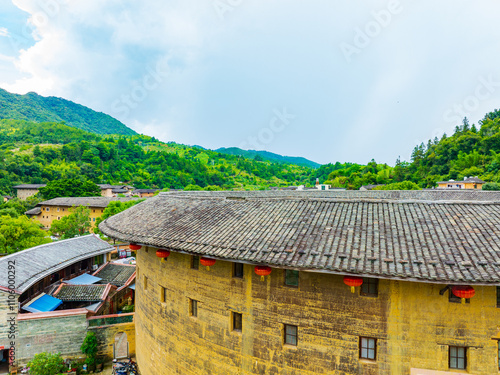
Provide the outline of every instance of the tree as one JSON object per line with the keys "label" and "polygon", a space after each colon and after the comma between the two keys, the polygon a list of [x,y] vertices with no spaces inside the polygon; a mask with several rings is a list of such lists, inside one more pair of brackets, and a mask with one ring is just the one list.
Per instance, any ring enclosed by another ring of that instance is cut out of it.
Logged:
{"label": "tree", "polygon": [[500,189],[500,184],[498,183],[486,183],[482,185],[482,190],[489,191],[499,191]]}
{"label": "tree", "polygon": [[136,200],[132,200],[124,202],[122,201],[111,201],[108,205],[104,210],[102,215],[95,220],[96,227],[93,232],[97,233],[102,234],[98,227],[100,223],[106,219],[123,211],[145,200],[146,199],[138,199]]}
{"label": "tree", "polygon": [[41,353],[35,354],[34,358],[27,365],[30,369],[30,374],[35,375],[55,375],[60,373],[65,372],[66,369],[63,358],[61,357],[60,353],[55,354],[43,352]]}
{"label": "tree", "polygon": [[91,181],[73,178],[71,179],[63,179],[50,181],[47,186],[40,189],[40,194],[47,200],[59,197],[78,197],[101,196],[101,191],[100,187]]}
{"label": "tree", "polygon": [[81,347],[81,349],[82,353],[86,355],[86,358],[85,363],[89,366],[94,366],[96,362],[96,354],[97,356],[98,346],[97,339],[94,332],[89,331],[86,336]]}
{"label": "tree", "polygon": [[71,214],[64,216],[59,220],[53,221],[51,226],[50,231],[53,235],[61,236],[61,239],[67,239],[72,238],[76,236],[87,234],[89,233],[91,227],[90,214],[90,208],[83,206],[70,208]]}
{"label": "tree", "polygon": [[50,238],[47,237],[47,233],[41,229],[41,224],[29,219],[25,215],[14,218],[7,215],[0,217],[0,253],[6,253],[10,254],[29,248],[51,242]]}

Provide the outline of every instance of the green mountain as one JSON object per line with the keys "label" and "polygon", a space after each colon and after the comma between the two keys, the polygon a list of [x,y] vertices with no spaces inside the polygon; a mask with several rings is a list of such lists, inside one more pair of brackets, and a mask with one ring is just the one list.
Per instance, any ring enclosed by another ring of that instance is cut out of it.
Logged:
{"label": "green mountain", "polygon": [[173,142],[165,143],[144,135],[125,136],[121,135],[100,135],[73,128],[59,123],[37,123],[18,120],[0,120],[0,194],[12,194],[14,185],[22,183],[46,183],[53,180],[84,177],[96,183],[126,183],[139,188],[200,189],[213,190],[226,189],[251,190],[262,189],[272,186],[284,186],[314,183],[313,169],[297,165],[260,161],[179,144]]}
{"label": "green mountain", "polygon": [[22,120],[36,122],[63,122],[69,126],[98,134],[112,134],[133,135],[137,133],[119,121],[110,116],[100,112],[96,112],[89,108],[61,98],[53,97],[44,97],[32,92],[25,95],[12,94],[0,88],[0,119],[9,119]]}
{"label": "green mountain", "polygon": [[236,147],[232,147],[228,148],[219,148],[214,151],[230,155],[237,155],[242,156],[249,159],[262,160],[266,160],[274,162],[292,164],[304,166],[312,168],[319,168],[321,164],[315,162],[302,157],[296,157],[284,156],[266,151],[246,150],[241,149]]}

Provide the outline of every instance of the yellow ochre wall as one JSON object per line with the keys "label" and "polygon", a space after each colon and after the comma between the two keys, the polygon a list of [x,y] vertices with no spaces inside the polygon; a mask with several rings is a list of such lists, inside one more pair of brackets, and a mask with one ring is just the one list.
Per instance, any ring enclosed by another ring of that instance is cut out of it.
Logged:
{"label": "yellow ochre wall", "polygon": [[[72,213],[72,207],[62,206],[46,206],[44,205],[40,207],[42,211],[39,215],[35,216],[36,220],[40,222],[45,228],[49,228],[54,220],[59,220],[59,219]],[[90,211],[90,219],[93,228],[95,225],[95,220],[102,215],[104,208],[100,207],[89,207]],[[47,208],[49,209],[47,212]]]}
{"label": "yellow ochre wall", "polygon": [[483,184],[481,183],[466,183],[458,181],[453,181],[455,182],[438,183],[439,188],[447,188],[448,184],[458,185],[456,184],[458,184],[462,186],[462,189],[472,189],[481,190]]}
{"label": "yellow ochre wall", "polygon": [[[500,310],[496,308],[496,287],[475,287],[476,295],[469,304],[450,303],[446,292],[442,297],[439,292],[445,285],[380,280],[378,298],[359,296],[359,287],[353,295],[340,276],[300,271],[299,288],[284,286],[283,270],[275,269],[263,282],[254,274],[252,265],[244,265],[244,279],[232,278],[232,262],[219,261],[207,271],[202,265],[198,270],[190,270],[190,256],[172,252],[165,264],[156,257],[154,248],[143,248],[137,252],[138,275],[136,285],[136,353],[142,375],[173,374],[267,374],[292,375],[332,374],[341,375],[354,374],[373,375],[386,374],[397,375],[410,374],[410,368],[437,370],[458,373],[448,369],[448,345],[468,346],[468,374],[498,374],[497,353],[497,341],[491,338],[499,338]],[[377,361],[359,360],[359,336],[377,338]],[[283,345],[283,324],[298,325],[298,347]],[[243,313],[243,333],[231,331],[231,311]],[[198,318],[191,317],[189,313],[189,299],[198,300]],[[167,300],[163,304],[160,299],[160,286],[167,288]],[[146,291],[144,285],[144,276],[148,278]]]}

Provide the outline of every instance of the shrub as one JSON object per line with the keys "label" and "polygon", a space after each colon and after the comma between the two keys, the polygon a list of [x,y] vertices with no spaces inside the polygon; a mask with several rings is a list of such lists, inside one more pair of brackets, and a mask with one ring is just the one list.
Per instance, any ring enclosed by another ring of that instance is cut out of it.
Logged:
{"label": "shrub", "polygon": [[500,190],[500,185],[499,183],[490,182],[483,184],[482,189],[482,190],[491,191],[496,191]]}
{"label": "shrub", "polygon": [[59,353],[56,354],[43,352],[34,356],[33,360],[26,365],[30,368],[30,375],[55,375],[62,372],[65,372],[66,368],[63,359]]}
{"label": "shrub", "polygon": [[96,361],[96,357],[98,349],[97,346],[97,339],[94,332],[93,332],[88,331],[86,336],[82,345],[81,348],[82,353],[86,355],[86,359],[85,363],[90,366],[94,366]]}

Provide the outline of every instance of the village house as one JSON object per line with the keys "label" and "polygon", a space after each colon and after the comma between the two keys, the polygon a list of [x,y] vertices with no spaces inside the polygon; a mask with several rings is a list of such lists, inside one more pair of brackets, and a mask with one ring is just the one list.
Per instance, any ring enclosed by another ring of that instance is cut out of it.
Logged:
{"label": "village house", "polygon": [[146,198],[154,196],[155,194],[159,189],[135,189],[132,193],[132,195],[137,196],[142,198]]}
{"label": "village house", "polygon": [[105,197],[116,197],[119,195],[117,194],[122,194],[126,196],[128,196],[132,195],[133,187],[128,185],[118,185],[102,184],[98,184],[98,185],[101,189],[101,195]]}
{"label": "village house", "polygon": [[437,182],[438,186],[438,189],[475,189],[482,190],[482,185],[486,183],[486,182],[480,179],[476,176],[477,177],[464,177],[463,181],[457,181],[453,180]]}
{"label": "village house", "polygon": [[163,193],[104,221],[99,227],[107,236],[132,243],[137,252],[136,317],[137,359],[142,375],[173,374],[300,374],[447,375],[468,374],[489,375],[499,373],[500,309],[500,193],[470,190],[452,191],[435,189],[427,191],[324,191],[190,192]]}
{"label": "village house", "polygon": [[90,208],[90,218],[92,226],[95,226],[96,219],[102,215],[105,208],[113,201],[120,201],[125,202],[138,198],[131,197],[127,198],[115,197],[69,197],[67,198],[56,198],[39,203],[36,207],[24,213],[29,217],[34,218],[42,224],[44,228],[49,229],[54,220],[59,220],[63,217],[71,214],[71,208],[73,207],[84,206]]}
{"label": "village house", "polygon": [[17,185],[12,187],[17,190],[17,198],[22,199],[20,200],[25,200],[30,197],[35,195],[38,194],[40,188],[44,187],[47,185],[45,184],[20,184],[22,185]]}
{"label": "village house", "polygon": [[[130,288],[135,281],[135,267],[131,266],[116,265],[106,261],[114,247],[92,235],[45,244],[0,258],[0,273],[7,276],[0,278],[0,353],[3,358],[11,357],[16,359],[12,365],[18,366],[26,364],[35,354],[43,352],[59,352],[66,358],[83,358],[80,347],[89,329],[99,335],[101,352],[111,357],[109,346],[113,347],[116,334],[121,332],[120,338],[128,331],[128,338],[124,345],[134,351],[134,333],[133,314],[121,314],[121,318],[116,317],[117,310],[129,302],[128,298],[133,299],[133,292]],[[113,319],[121,325],[106,325],[106,319]],[[7,363],[0,364],[0,374],[7,371]]]}

